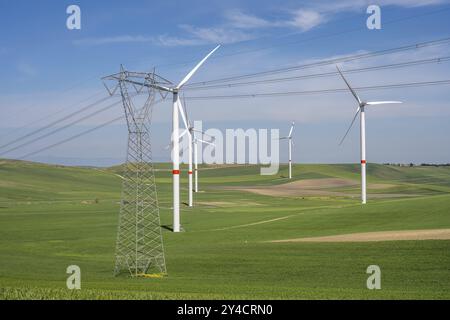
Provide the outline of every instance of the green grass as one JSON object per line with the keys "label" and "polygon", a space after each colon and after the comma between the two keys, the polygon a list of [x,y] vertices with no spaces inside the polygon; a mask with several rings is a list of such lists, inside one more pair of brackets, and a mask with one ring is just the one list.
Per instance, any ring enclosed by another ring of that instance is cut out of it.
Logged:
{"label": "green grass", "polygon": [[[175,234],[163,229],[168,275],[161,279],[113,277],[114,251],[121,187],[120,166],[107,169],[53,166],[15,161],[0,161],[0,299],[255,299],[450,299],[450,241],[442,240],[378,242],[374,243],[269,243],[270,240],[376,231],[450,228],[450,167],[395,167],[369,164],[368,169],[368,182],[394,185],[387,189],[374,190],[370,193],[396,193],[405,196],[394,199],[384,198],[370,200],[366,206],[361,206],[358,199],[343,197],[271,197],[221,188],[235,186],[268,186],[286,183],[287,168],[283,166],[278,176],[260,176],[258,166],[239,166],[224,168],[201,167],[201,193],[195,195],[198,205],[193,208],[182,207],[182,223],[186,232]],[[355,165],[294,165],[294,180],[329,178],[359,179],[359,167]],[[170,167],[166,164],[157,164],[157,182],[162,224],[171,227],[171,182]],[[82,272],[82,290],[75,292],[66,289],[66,267],[72,264],[80,265]],[[382,290],[366,290],[366,267],[372,264],[380,265],[382,272]],[[187,199],[186,181],[182,180],[182,201]],[[358,193],[358,188],[347,188],[341,192]]]}

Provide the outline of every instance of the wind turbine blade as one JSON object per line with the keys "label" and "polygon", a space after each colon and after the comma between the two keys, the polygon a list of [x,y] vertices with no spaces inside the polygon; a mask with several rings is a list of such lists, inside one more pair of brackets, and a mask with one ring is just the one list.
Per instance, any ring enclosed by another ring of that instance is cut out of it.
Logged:
{"label": "wind turbine blade", "polygon": [[210,142],[209,142],[199,139],[196,140],[198,141],[205,144],[211,145],[215,147],[215,144]]}
{"label": "wind turbine blade", "polygon": [[348,87],[352,94],[358,102],[359,105],[363,104],[362,103],[362,101],[357,94],[350,85],[349,83],[344,76],[338,66],[336,66],[337,69],[340,75]]}
{"label": "wind turbine blade", "polygon": [[294,127],[294,122],[292,122],[292,124],[288,137],[291,137],[292,135],[292,134]]}
{"label": "wind turbine blade", "polygon": [[351,123],[344,136],[341,140],[339,144],[339,145],[343,145],[342,144],[350,131],[360,111],[360,107],[358,107],[357,111]]}
{"label": "wind turbine blade", "polygon": [[177,90],[181,89],[184,84],[189,81],[189,80],[201,66],[220,46],[219,44],[216,48],[215,48],[206,56],[192,69],[178,85],[175,89]]}
{"label": "wind turbine blade", "polygon": [[190,128],[188,124],[184,110],[180,101],[178,99],[178,108],[182,118],[184,124],[186,129],[189,130]]}
{"label": "wind turbine blade", "polygon": [[192,129],[193,132],[201,133],[205,135],[208,135],[209,137],[209,135],[202,131],[196,129]]}
{"label": "wind turbine blade", "polygon": [[372,102],[367,102],[366,105],[375,105],[392,104],[401,104],[404,102],[398,101],[376,101]]}
{"label": "wind turbine blade", "polygon": [[279,140],[284,140],[290,138],[288,137],[283,137],[279,138]]}
{"label": "wind turbine blade", "polygon": [[179,135],[179,139],[181,139],[185,134],[186,136],[186,134],[188,131],[188,129],[186,129]]}
{"label": "wind turbine blade", "polygon": [[191,130],[194,132],[200,133],[205,136],[206,136],[211,139],[214,140],[215,140],[215,137],[208,134],[202,131],[195,129],[192,128]]}

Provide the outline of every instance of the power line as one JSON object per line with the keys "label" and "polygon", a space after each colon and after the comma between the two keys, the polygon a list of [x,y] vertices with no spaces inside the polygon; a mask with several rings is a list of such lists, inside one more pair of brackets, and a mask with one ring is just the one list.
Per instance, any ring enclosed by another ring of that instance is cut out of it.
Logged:
{"label": "power line", "polygon": [[[247,82],[236,83],[190,88],[190,90],[208,89],[224,87],[235,87],[245,85],[268,83],[294,80],[319,77],[330,76],[336,75],[338,72],[329,72],[325,73],[320,73],[300,76],[271,79]],[[390,68],[397,68],[422,64],[444,62],[450,60],[450,56],[436,58],[419,60],[406,62],[402,63],[377,66],[346,70],[346,73],[351,73],[371,71]],[[102,102],[108,98],[104,98],[63,118],[53,122],[48,125],[16,139],[4,145],[0,146],[0,149],[4,148],[51,127],[71,117],[92,107],[96,104]],[[6,151],[0,155],[11,152],[30,143],[26,143],[14,148]],[[320,92],[337,92],[335,91],[325,90],[327,91],[318,91],[302,92],[301,94]],[[255,96],[255,94],[251,94],[247,95],[240,95],[237,97],[251,96]],[[189,99],[202,99],[205,97],[193,97]],[[89,115],[82,119],[88,118],[96,114],[96,112],[93,114]],[[34,139],[32,142],[42,139],[42,136],[37,139]],[[216,100],[219,96],[213,96]],[[62,128],[55,130],[58,131],[62,130]],[[257,96],[261,96],[261,94],[256,94]],[[221,99],[225,97],[220,95]],[[225,96],[229,98],[233,96]],[[77,124],[79,121],[75,121]],[[105,110],[102,109],[100,112]],[[47,137],[48,135],[43,136]]]}
{"label": "power line", "polygon": [[[94,76],[92,76],[69,86],[63,89],[59,92],[59,95],[69,92],[79,87],[80,87],[86,82],[93,79],[93,78],[97,78]],[[37,106],[38,106],[39,103],[34,103],[32,104],[22,108],[20,110],[22,113],[32,109],[33,108]]]}
{"label": "power line", "polygon": [[37,137],[27,142],[21,144],[17,146],[0,153],[0,156],[4,156],[3,155],[19,149],[27,146],[37,141],[41,140],[70,127],[87,119],[92,117],[113,107],[121,103],[121,101],[117,101],[100,109],[72,122],[61,127],[59,127],[43,135]]}
{"label": "power line", "polygon": [[365,53],[347,56],[339,58],[324,60],[307,64],[292,66],[265,71],[240,75],[193,83],[185,86],[191,88],[191,87],[223,82],[228,82],[236,80],[270,75],[275,74],[282,73],[315,67],[324,66],[341,62],[347,62],[367,58],[386,55],[401,52],[419,49],[421,48],[446,44],[450,42],[450,37],[446,37],[438,40],[434,40],[398,47],[376,51]]}
{"label": "power line", "polygon": [[[260,93],[239,95],[217,96],[187,97],[185,99],[192,100],[224,99],[241,98],[261,98],[275,96],[283,96],[296,95],[325,93],[347,92],[348,89],[344,88],[335,88],[337,89],[315,90],[308,91],[286,92]],[[422,82],[403,83],[397,84],[375,86],[355,87],[354,89],[362,91],[367,90],[394,89],[398,88],[442,85],[446,85],[450,84],[450,78],[449,80],[445,80]],[[97,130],[122,119],[124,119],[125,115],[123,115],[90,129],[45,147],[33,152],[26,154],[18,159],[24,159],[39,153],[63,144],[73,140]],[[154,103],[155,105],[162,101],[162,99]]]}
{"label": "power line", "polygon": [[[276,96],[306,95],[311,94],[317,94],[324,93],[322,94],[342,92],[346,92],[349,90],[346,88],[336,88],[334,89],[313,90],[305,91],[277,92],[265,93],[242,94],[230,95],[201,96],[186,97],[187,100],[206,100],[229,99],[254,98],[260,98]],[[362,91],[369,90],[392,89],[410,87],[433,86],[438,85],[443,85],[450,84],[450,78],[449,80],[445,80],[422,82],[402,83],[396,84],[375,86],[357,87],[353,88]]]}
{"label": "power line", "polygon": [[[352,60],[375,56],[374,54],[380,55],[385,54],[398,52],[407,50],[418,49],[425,46],[437,45],[446,43],[450,41],[450,37],[439,40],[430,41],[409,46],[401,47],[399,48],[387,49],[394,52],[383,53],[384,50],[362,55],[358,57],[354,56],[349,56],[345,58],[339,59],[342,61],[352,61]],[[267,71],[258,73],[239,76],[222,79],[210,80],[212,81],[194,83],[186,86],[192,86],[194,87],[201,84],[213,83],[223,81],[230,81],[241,78],[253,77],[258,76],[269,74],[274,72],[277,73],[286,72],[292,70],[283,71],[287,68],[279,68],[281,69]],[[393,23],[400,21],[407,20],[426,15],[433,14],[449,10],[450,8],[445,8],[447,9],[427,13],[386,22],[384,24]],[[314,66],[312,63],[308,65],[292,67],[294,71],[295,70],[301,69]],[[330,64],[338,62],[336,58],[335,60],[329,60],[326,64]],[[242,54],[248,52],[236,52],[230,55],[235,55]],[[196,99],[202,99],[208,97],[190,97]],[[308,41],[312,39],[303,39],[296,42]],[[317,63],[316,65],[325,65],[326,61],[321,63]],[[11,144],[0,146],[1,149]],[[264,50],[268,48],[260,48],[256,50]],[[367,88],[363,88],[363,90],[369,90],[368,86]],[[325,35],[321,37],[331,36],[329,35]],[[41,128],[39,132],[43,130],[45,128]],[[10,144],[17,142],[16,140]],[[419,83],[414,84],[419,86]],[[261,96],[261,93],[256,95]],[[219,56],[223,57],[224,55]],[[396,49],[396,51],[392,51]],[[32,133],[31,135],[36,133]]]}
{"label": "power line", "polygon": [[53,111],[51,115],[47,115],[27,123],[21,127],[12,129],[4,135],[3,136],[2,138],[4,138],[14,134],[16,132],[25,128],[34,126],[36,124],[53,117],[58,114],[62,113],[62,112],[67,110],[67,108],[71,108],[88,101],[104,92],[104,90],[101,90],[90,96],[67,107],[68,106],[63,106],[58,110],[54,112]]}
{"label": "power line", "polygon": [[[320,39],[333,37],[349,33],[358,32],[356,31],[366,30],[366,26],[362,27],[352,28],[342,31],[328,34],[320,35],[313,37],[308,38],[277,45],[265,46],[267,47],[253,49],[245,50],[240,51],[226,55],[219,55],[215,57],[217,59],[223,57],[233,56],[243,54],[265,50],[270,49],[274,47],[289,45],[312,41]],[[446,9],[438,10],[434,11],[402,18],[398,19],[395,19],[383,22],[383,25],[392,24],[409,20],[424,16],[445,12],[450,10],[450,8],[444,8]],[[348,21],[348,19],[342,19],[342,21]]]}
{"label": "power line", "polygon": [[[249,53],[259,51],[266,50],[275,47],[289,45],[304,42],[340,35],[347,33],[365,29],[366,28],[355,28],[336,33],[321,35],[305,39],[302,39],[282,44],[278,44],[270,46],[265,46],[265,47],[246,50],[243,50],[228,54],[224,54],[211,57],[211,59],[218,59],[226,57]],[[392,20],[383,22],[384,25],[388,24],[392,24],[408,20],[419,18],[425,16],[437,14],[450,10],[450,8],[443,8],[445,9],[436,10],[419,14]],[[83,85],[86,81],[94,79],[98,75],[89,77],[84,80],[70,86],[64,89],[61,93],[67,92],[72,90]],[[272,36],[267,36],[254,39],[239,41],[229,45],[235,45],[247,42],[250,42],[267,38],[272,38]],[[183,65],[197,61],[195,60],[191,60],[184,62],[180,63],[166,64],[162,65],[158,65],[158,67],[164,66],[168,66]],[[34,104],[29,106],[22,109],[23,113],[26,109],[27,111],[38,104]],[[280,36],[281,37],[286,37],[298,34],[298,32]],[[8,136],[12,133],[8,133],[4,136]]]}
{"label": "power line", "polygon": [[[233,83],[202,86],[194,87],[190,88],[186,88],[186,90],[204,90],[222,88],[231,88],[250,85],[272,83],[291,81],[314,78],[326,77],[338,75],[338,72],[333,71],[333,72],[318,73],[298,76],[278,78]],[[347,69],[344,73],[354,73],[367,72],[388,69],[401,68],[420,65],[424,64],[439,63],[450,61],[450,56],[441,57],[435,58],[418,60],[399,63],[393,64],[381,65],[363,68]]]}
{"label": "power line", "polygon": [[[90,129],[84,131],[80,133],[57,142],[50,145],[37,150],[20,157],[18,159],[22,160],[29,157],[47,150],[58,146],[76,139],[80,137],[100,129],[106,126],[123,119],[125,118],[125,115],[122,115]],[[164,99],[161,99],[153,103],[153,106],[156,105],[162,101]],[[141,108],[138,112],[142,110]]]}
{"label": "power line", "polygon": [[88,105],[63,117],[52,122],[44,126],[31,132],[19,137],[5,144],[0,146],[0,149],[4,149],[4,148],[14,144],[23,140],[29,137],[41,132],[58,124],[79,114],[80,113],[92,108],[101,103],[109,99],[110,97],[111,96],[107,96]]}
{"label": "power line", "polygon": [[27,154],[18,158],[20,160],[22,160],[29,157],[39,153],[55,147],[71,141],[80,137],[87,134],[111,124],[124,118],[124,116],[123,116],[116,118],[88,130],[82,132],[78,134],[65,139],[58,142],[45,147],[33,152]]}

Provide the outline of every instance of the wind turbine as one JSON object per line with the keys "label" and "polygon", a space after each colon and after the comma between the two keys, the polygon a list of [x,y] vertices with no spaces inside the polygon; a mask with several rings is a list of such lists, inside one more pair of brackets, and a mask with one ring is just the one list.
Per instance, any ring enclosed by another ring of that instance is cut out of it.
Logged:
{"label": "wind turbine", "polygon": [[[173,172],[172,170],[173,178],[173,232],[180,232],[180,196],[179,191],[180,187],[179,152],[179,123],[178,114],[181,104],[178,94],[180,90],[203,64],[220,46],[219,44],[195,66],[182,80],[175,88],[162,88],[160,89],[173,93],[172,124],[173,158]],[[192,157],[191,152],[189,157]]]}
{"label": "wind turbine", "polygon": [[[215,144],[211,142],[205,141],[196,137],[194,132],[194,141],[193,139],[194,147],[194,161],[195,181],[195,191],[196,193],[199,192],[198,185],[198,143],[211,145],[215,147]],[[201,132],[202,134],[204,133],[202,132]]]}
{"label": "wind turbine", "polygon": [[179,138],[181,139],[184,135],[188,135],[188,153],[189,178],[188,182],[189,194],[189,206],[192,207],[193,205],[193,193],[194,189],[192,185],[192,150],[192,146],[194,146],[195,184],[195,192],[198,192],[198,142],[213,145],[215,144],[208,142],[201,139],[196,138],[195,133],[206,134],[203,132],[195,129],[192,125],[187,115],[186,108],[182,106],[181,101],[178,103],[180,114],[181,112],[183,122],[185,126],[185,129],[182,133]]}
{"label": "wind turbine", "polygon": [[165,86],[157,84],[151,79],[147,79],[143,84],[135,81],[127,81],[135,84],[155,88],[161,91],[172,93],[173,97],[172,118],[172,145],[173,153],[172,157],[173,167],[172,173],[173,177],[173,232],[180,232],[180,194],[179,190],[180,188],[179,147],[179,118],[180,102],[179,93],[182,88],[203,64],[220,46],[219,44],[201,60],[182,80],[177,86],[173,87]]}
{"label": "wind turbine", "polygon": [[288,150],[289,168],[289,179],[292,179],[292,147],[293,143],[292,139],[292,135],[295,123],[293,122],[292,122],[290,130],[288,136],[284,137],[281,137],[280,140],[288,139]]}
{"label": "wind turbine", "polygon": [[187,118],[187,114],[184,109],[182,105],[179,99],[178,104],[179,111],[182,117],[183,122],[185,126],[185,130],[182,133],[179,138],[181,139],[186,133],[188,137],[188,196],[188,203],[189,207],[193,207],[193,185],[192,176],[193,172],[192,167],[192,149],[193,139],[192,139],[194,128],[190,122]]}
{"label": "wind turbine", "polygon": [[172,170],[173,178],[173,232],[180,232],[180,195],[179,191],[180,187],[180,180],[179,173],[180,175],[179,164],[179,124],[178,113],[181,103],[180,104],[179,94],[178,94],[180,90],[190,79],[201,66],[220,46],[220,45],[216,47],[197,64],[183,79],[175,88],[160,88],[173,93],[172,126],[173,156],[173,172]]}
{"label": "wind turbine", "polygon": [[399,104],[403,102],[397,101],[376,101],[370,102],[362,101],[346,79],[342,73],[338,66],[336,66],[337,70],[349,89],[352,94],[358,103],[358,107],[355,114],[353,119],[344,136],[338,145],[342,145],[349,132],[357,118],[358,114],[360,114],[360,141],[361,163],[361,198],[362,204],[366,204],[367,200],[366,187],[366,141],[365,118],[365,106],[371,106],[387,104]]}

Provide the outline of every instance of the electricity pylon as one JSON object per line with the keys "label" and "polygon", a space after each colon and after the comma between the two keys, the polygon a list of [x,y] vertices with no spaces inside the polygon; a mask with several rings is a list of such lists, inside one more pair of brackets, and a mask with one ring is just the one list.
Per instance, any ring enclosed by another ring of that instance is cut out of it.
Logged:
{"label": "electricity pylon", "polygon": [[[143,86],[138,83],[162,84],[167,85],[171,83],[153,73],[146,73],[130,72],[121,67],[121,71],[116,74],[103,78],[106,87],[110,95],[114,95],[118,89],[121,95],[128,128],[128,144],[126,163],[123,170],[122,194],[115,257],[115,275],[128,270],[132,276],[139,276],[151,274],[166,274],[166,267],[162,235],[161,230],[159,209],[152,157],[150,133],[149,129],[151,122],[152,109],[158,90],[150,86]],[[145,97],[141,108],[136,108],[137,98]],[[114,82],[113,86],[109,87],[106,82]]]}

